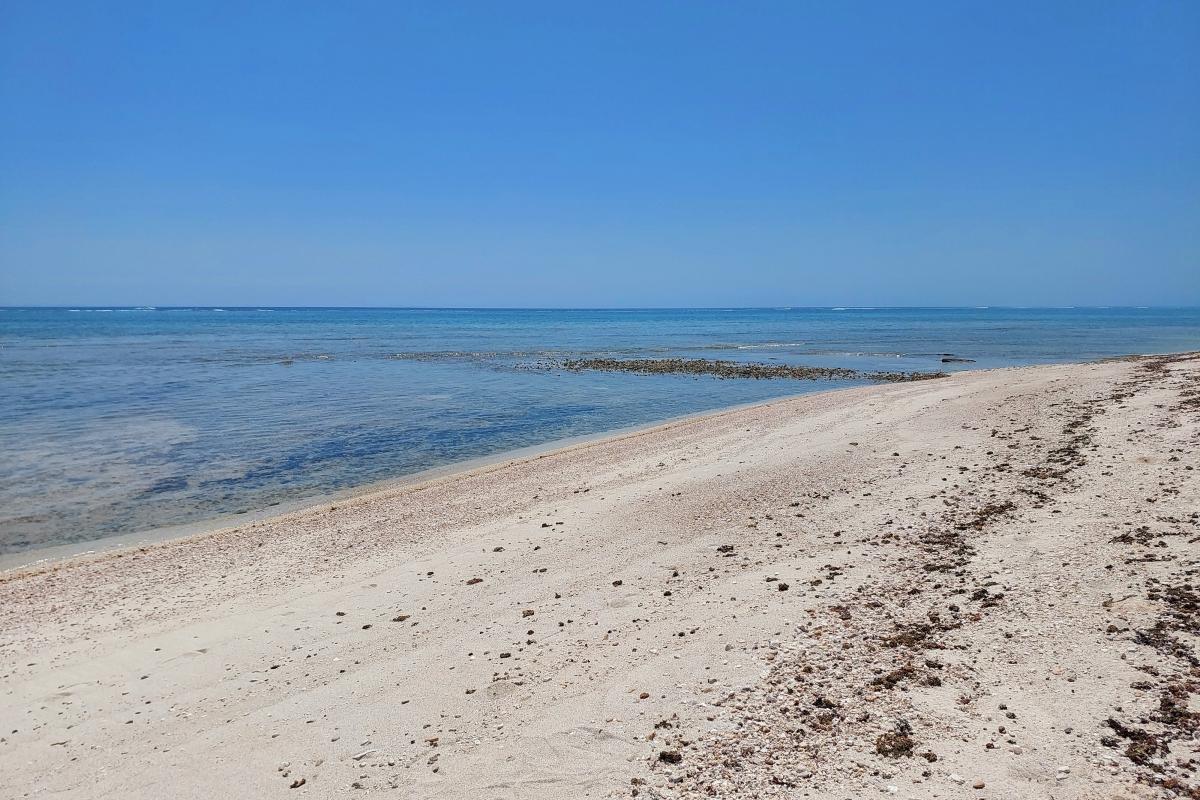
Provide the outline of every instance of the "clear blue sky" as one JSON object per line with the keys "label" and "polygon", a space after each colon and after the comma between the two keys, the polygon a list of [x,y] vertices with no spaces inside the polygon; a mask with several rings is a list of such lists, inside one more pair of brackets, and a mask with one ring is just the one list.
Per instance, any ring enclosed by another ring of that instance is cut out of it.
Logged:
{"label": "clear blue sky", "polygon": [[1200,2],[646,2],[212,2],[82,3],[24,0],[0,8],[0,304],[616,306],[1067,304],[1200,304]]}

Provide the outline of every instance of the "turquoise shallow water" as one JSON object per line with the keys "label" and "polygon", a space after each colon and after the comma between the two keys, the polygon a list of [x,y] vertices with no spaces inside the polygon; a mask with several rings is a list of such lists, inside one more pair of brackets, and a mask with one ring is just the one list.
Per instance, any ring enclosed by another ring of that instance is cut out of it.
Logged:
{"label": "turquoise shallow water", "polygon": [[88,540],[262,508],[507,450],[768,398],[846,385],[828,382],[768,381],[547,371],[527,368],[546,358],[585,355],[628,357],[687,356],[878,369],[935,370],[944,352],[977,360],[973,368],[1091,359],[1122,354],[1200,349],[1200,309],[802,309],[605,311],[350,309],[8,309],[0,314],[0,554]]}

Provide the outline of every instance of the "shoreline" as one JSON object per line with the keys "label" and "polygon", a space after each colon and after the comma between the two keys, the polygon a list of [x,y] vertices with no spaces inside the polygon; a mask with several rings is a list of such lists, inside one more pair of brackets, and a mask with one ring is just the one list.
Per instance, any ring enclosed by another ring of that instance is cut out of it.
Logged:
{"label": "shoreline", "polygon": [[355,797],[363,791],[446,800],[793,798],[832,800],[881,794],[913,798],[1054,796],[1060,800],[1132,799],[1199,793],[1195,660],[1200,650],[1200,620],[1191,573],[1200,551],[1200,353],[957,373],[945,379],[817,392],[693,416],[187,538],[0,573],[0,719],[0,768],[14,797],[44,793],[80,798]]}
{"label": "shoreline", "polygon": [[[292,516],[310,513],[334,503],[343,503],[420,487],[428,483],[485,473],[495,468],[513,465],[575,449],[624,439],[682,423],[791,400],[811,395],[854,390],[882,384],[868,384],[783,395],[766,400],[743,403],[671,417],[663,420],[563,438],[470,458],[401,475],[241,513],[231,512],[189,523],[156,527],[141,531],[117,534],[83,542],[54,545],[0,555],[0,578],[7,572],[46,566],[73,559],[108,555],[117,551],[194,538],[241,529],[253,524],[280,521]],[[998,369],[1019,369],[1019,367],[1003,367]]]}
{"label": "shoreline", "polygon": [[[334,503],[343,503],[366,497],[419,486],[427,482],[443,480],[533,459],[578,447],[604,443],[686,422],[757,407],[765,407],[811,395],[836,393],[875,386],[885,386],[887,381],[783,395],[766,400],[742,403],[667,418],[663,420],[552,440],[542,443],[474,457],[397,476],[335,490],[240,513],[230,512],[187,523],[160,526],[140,531],[121,533],[92,540],[39,547],[13,553],[0,553],[0,573],[42,567],[72,559],[102,556],[118,551],[234,530],[253,524],[279,520],[297,514],[304,514]],[[968,370],[977,373],[1069,364],[1084,364],[1151,356],[1129,355],[1095,361],[1065,362]],[[928,380],[939,380],[957,373],[942,373]]]}
{"label": "shoreline", "polygon": [[[12,552],[0,552],[0,572],[31,567],[78,557],[89,557],[169,540],[199,536],[314,508],[330,503],[344,502],[361,494],[377,492],[518,459],[523,459],[561,448],[641,431],[660,425],[727,412],[750,406],[769,404],[809,394],[841,391],[855,386],[834,388],[780,395],[770,399],[725,405],[717,408],[669,417],[660,420],[549,440],[545,442],[462,459],[415,471],[326,491],[317,490],[308,495],[275,503],[219,513],[185,522],[161,524],[138,530],[119,532],[84,540],[51,544],[38,543],[31,548]],[[924,373],[919,372],[883,373],[879,375],[903,376],[903,380],[943,378],[961,371],[952,367],[950,372]],[[1073,363],[1092,363],[1088,361],[1052,361],[1016,366],[999,366],[965,370],[976,372]],[[838,372],[831,368],[798,367],[801,371]],[[724,364],[701,359],[688,362],[710,366]],[[670,363],[672,359],[649,359],[657,367]],[[779,369],[765,364],[750,364],[757,369]],[[863,385],[882,385],[893,380],[889,378]],[[1134,357],[1127,355],[1107,358]]]}

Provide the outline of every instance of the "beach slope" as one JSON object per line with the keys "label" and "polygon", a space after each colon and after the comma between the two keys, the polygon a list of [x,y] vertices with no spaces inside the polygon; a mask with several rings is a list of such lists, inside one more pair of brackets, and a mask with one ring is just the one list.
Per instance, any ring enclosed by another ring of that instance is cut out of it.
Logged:
{"label": "beach slope", "polygon": [[1194,574],[1200,551],[1200,357],[1185,355],[954,374],[944,379],[815,394],[684,421],[356,498],[231,530],[0,573],[0,773],[5,797],[155,798],[396,796],[409,798],[796,797],[1194,797],[1200,600]]}

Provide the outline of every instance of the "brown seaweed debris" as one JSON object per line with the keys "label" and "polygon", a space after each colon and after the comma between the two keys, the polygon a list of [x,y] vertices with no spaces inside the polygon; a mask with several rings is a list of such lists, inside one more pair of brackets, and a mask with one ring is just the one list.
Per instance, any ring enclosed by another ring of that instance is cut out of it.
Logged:
{"label": "brown seaweed debris", "polygon": [[1167,746],[1159,737],[1155,736],[1147,731],[1126,726],[1113,718],[1109,718],[1106,723],[1117,735],[1131,742],[1126,749],[1126,755],[1131,761],[1140,766],[1154,766],[1151,760],[1168,752]]}
{"label": "brown seaweed debris", "polygon": [[999,503],[989,503],[974,512],[971,518],[964,522],[960,523],[956,526],[959,530],[973,529],[980,530],[986,526],[993,518],[1008,515],[1018,507],[1010,499]]}
{"label": "brown seaweed debris", "polygon": [[878,676],[871,681],[871,686],[880,687],[887,690],[893,689],[898,685],[915,677],[916,673],[916,669],[910,664],[906,664],[888,673]]}
{"label": "brown seaweed debris", "polygon": [[[916,742],[911,738],[912,730],[911,724],[906,719],[897,719],[894,731],[886,732],[880,735],[876,740],[876,752],[892,758],[907,757],[913,754]],[[928,759],[932,753],[923,755]],[[930,760],[937,760],[935,756]]]}
{"label": "brown seaweed debris", "polygon": [[706,375],[727,379],[862,380],[884,382],[904,382],[946,377],[946,372],[891,372],[887,371],[865,372],[846,368],[743,362],[723,360],[670,358],[652,359],[585,358],[564,360],[558,365],[563,369],[571,371],[592,371],[625,372],[648,375],[657,374],[675,374]]}
{"label": "brown seaweed debris", "polygon": [[934,634],[948,631],[960,627],[957,623],[941,623],[940,619],[934,624],[921,622],[904,624],[898,624],[895,633],[882,639],[881,646],[888,648],[905,648],[917,650],[946,649],[941,643],[933,639]]}

